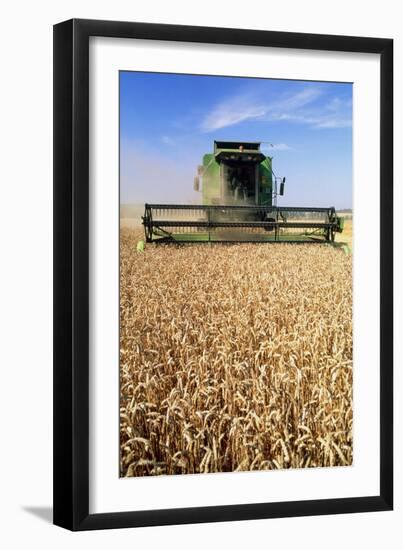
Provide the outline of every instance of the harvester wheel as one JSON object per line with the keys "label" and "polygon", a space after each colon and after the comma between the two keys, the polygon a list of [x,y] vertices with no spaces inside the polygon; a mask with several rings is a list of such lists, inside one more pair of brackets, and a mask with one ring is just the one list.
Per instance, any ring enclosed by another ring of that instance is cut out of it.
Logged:
{"label": "harvester wheel", "polygon": [[[276,219],[274,218],[265,218],[265,220],[264,221],[273,223],[273,225],[276,221]],[[265,226],[265,230],[268,231],[273,231],[274,229],[274,225],[272,226]]]}

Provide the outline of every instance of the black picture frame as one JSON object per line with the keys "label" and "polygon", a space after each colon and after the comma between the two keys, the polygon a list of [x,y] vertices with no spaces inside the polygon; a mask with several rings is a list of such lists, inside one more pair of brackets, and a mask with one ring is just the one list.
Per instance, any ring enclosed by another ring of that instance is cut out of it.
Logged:
{"label": "black picture frame", "polygon": [[[391,510],[393,506],[393,305],[393,39],[320,35],[223,28],[217,28],[73,19],[54,26],[54,524],[72,530],[83,530],[239,520]],[[89,237],[89,40],[92,36],[127,38],[333,51],[375,53],[380,54],[381,119],[380,128],[380,213],[381,219],[380,298],[380,494],[350,498],[234,505],[93,514],[89,512]]]}

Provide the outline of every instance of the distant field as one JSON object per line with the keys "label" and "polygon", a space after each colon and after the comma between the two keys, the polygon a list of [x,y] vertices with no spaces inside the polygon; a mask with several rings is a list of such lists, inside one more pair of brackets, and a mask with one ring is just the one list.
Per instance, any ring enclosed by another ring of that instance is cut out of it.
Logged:
{"label": "distant field", "polygon": [[344,224],[344,228],[342,233],[336,233],[336,242],[341,242],[345,243],[350,247],[348,248],[352,249],[353,239],[353,221],[351,217],[350,219],[346,218]]}
{"label": "distant field", "polygon": [[136,229],[136,228],[141,230],[141,224],[142,226],[141,218],[121,218],[120,220],[120,224],[121,228]]}
{"label": "distant field", "polygon": [[353,214],[351,210],[346,210],[348,211],[339,210],[341,211],[337,211],[337,214],[346,218],[347,219],[352,218]]}
{"label": "distant field", "polygon": [[144,214],[144,204],[122,204],[120,207],[120,214],[121,224],[124,223],[130,226],[135,226],[141,224],[141,218]]}

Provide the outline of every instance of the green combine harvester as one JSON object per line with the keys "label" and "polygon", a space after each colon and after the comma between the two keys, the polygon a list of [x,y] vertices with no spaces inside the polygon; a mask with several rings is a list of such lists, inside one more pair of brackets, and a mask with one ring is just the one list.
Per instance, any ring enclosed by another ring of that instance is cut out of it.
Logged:
{"label": "green combine harvester", "polygon": [[267,243],[290,242],[334,242],[336,232],[343,232],[344,218],[338,217],[334,207],[325,208],[315,207],[289,207],[277,206],[277,196],[284,196],[285,178],[277,178],[272,171],[272,158],[261,153],[261,142],[240,142],[214,141],[214,153],[205,154],[194,181],[194,189],[202,194],[202,205],[154,204],[146,204],[143,219],[146,242],[179,242],[183,243],[206,242],[263,242]]}

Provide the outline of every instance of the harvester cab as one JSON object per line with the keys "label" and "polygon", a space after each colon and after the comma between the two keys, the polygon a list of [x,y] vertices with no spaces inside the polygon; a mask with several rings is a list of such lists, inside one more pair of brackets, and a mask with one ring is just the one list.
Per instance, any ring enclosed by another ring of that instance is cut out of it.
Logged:
{"label": "harvester cab", "polygon": [[272,168],[272,157],[266,155],[261,151],[261,142],[214,141],[214,152],[205,154],[194,181],[194,189],[202,194],[201,205],[178,205],[146,204],[143,222],[147,242],[311,242],[334,241],[336,232],[341,232],[343,228],[343,219],[336,216],[335,208],[277,207],[277,198],[284,195],[285,178],[276,177]]}
{"label": "harvester cab", "polygon": [[213,153],[204,154],[203,164],[198,167],[198,178],[202,177],[202,186],[200,190],[200,180],[197,181],[197,188],[202,192],[202,204],[207,205],[267,205],[271,206],[277,195],[277,185],[278,179],[274,177],[272,169],[272,158],[263,154],[260,142],[239,142],[215,141]]}

